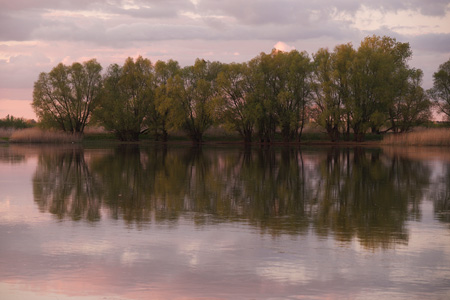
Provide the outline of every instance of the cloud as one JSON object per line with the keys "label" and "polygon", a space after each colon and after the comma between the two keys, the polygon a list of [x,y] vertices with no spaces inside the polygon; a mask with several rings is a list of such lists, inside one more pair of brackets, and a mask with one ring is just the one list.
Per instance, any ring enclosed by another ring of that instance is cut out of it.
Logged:
{"label": "cloud", "polygon": [[30,39],[32,30],[39,25],[40,17],[27,13],[15,15],[2,12],[0,15],[0,41],[7,41],[11,40],[22,41]]}
{"label": "cloud", "polygon": [[[280,40],[291,41],[329,36],[333,36],[337,39],[355,34],[356,25],[352,17],[358,12],[373,9],[384,12],[410,9],[417,12],[425,12],[429,14],[442,15],[447,11],[447,1],[434,1],[430,3],[421,3],[417,0],[397,1],[382,0],[377,2],[340,0],[336,1],[322,0],[317,1],[273,0],[185,1],[180,0],[158,1],[131,0],[63,1],[52,0],[38,1],[30,1],[20,0],[11,2],[2,0],[4,11],[0,23],[5,30],[0,31],[0,40],[43,40],[86,41],[101,45],[120,46],[122,41],[128,42],[195,39],[214,40],[241,40],[253,38],[269,40]],[[344,18],[338,16],[348,16]]]}
{"label": "cloud", "polygon": [[[449,56],[450,35],[449,0],[424,1],[420,0],[364,0],[360,1],[350,0],[244,0],[211,1],[161,0],[80,0],[76,1],[56,0],[0,0],[0,87],[31,88],[39,73],[43,71],[47,72],[61,61],[76,61],[95,56],[105,69],[110,63],[122,63],[126,57],[149,54],[153,60],[174,58],[184,65],[192,64],[197,57],[225,62],[250,60],[262,51],[269,52],[276,41],[282,41],[289,47],[312,53],[323,47],[332,48],[338,44],[351,42],[357,45],[365,36],[374,34],[391,36],[402,42],[410,42],[414,55],[420,58],[415,66],[427,70],[427,60],[433,59],[433,68]],[[430,82],[431,75],[425,74],[425,82]]]}
{"label": "cloud", "polygon": [[285,52],[290,52],[291,50],[295,50],[295,48],[294,46],[290,46],[283,42],[279,41],[273,47],[274,49]]}
{"label": "cloud", "polygon": [[365,5],[372,8],[381,9],[389,11],[408,10],[413,10],[419,12],[424,15],[431,16],[444,16],[449,9],[449,4],[448,0],[435,0],[431,1],[413,0],[405,0],[407,1],[399,0],[392,1],[386,0],[381,1],[366,1]]}
{"label": "cloud", "polygon": [[30,88],[30,83],[37,79],[37,75],[42,71],[42,66],[50,64],[50,59],[41,53],[36,53],[31,55],[22,55],[12,56],[7,60],[0,60],[0,88]]}
{"label": "cloud", "polygon": [[425,34],[423,35],[413,36],[409,38],[410,41],[413,48],[423,50],[444,53],[450,53],[450,34]]}

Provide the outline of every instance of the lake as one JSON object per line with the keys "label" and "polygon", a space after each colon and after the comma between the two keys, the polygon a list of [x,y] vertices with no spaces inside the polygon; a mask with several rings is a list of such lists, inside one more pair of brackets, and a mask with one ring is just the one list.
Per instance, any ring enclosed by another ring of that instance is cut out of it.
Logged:
{"label": "lake", "polygon": [[210,146],[195,148],[188,146],[146,146],[126,145],[102,148],[74,146],[30,146],[11,145],[0,147],[0,299],[306,299],[450,299],[450,153],[449,149],[405,148],[272,147],[247,149],[242,147]]}

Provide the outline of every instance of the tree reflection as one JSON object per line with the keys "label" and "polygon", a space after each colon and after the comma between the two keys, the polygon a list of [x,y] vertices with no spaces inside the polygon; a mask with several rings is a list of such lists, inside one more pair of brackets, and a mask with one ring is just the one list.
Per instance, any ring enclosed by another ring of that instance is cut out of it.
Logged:
{"label": "tree reflection", "polygon": [[245,202],[249,221],[265,230],[269,230],[273,234],[277,234],[285,232],[294,233],[306,232],[309,226],[308,218],[306,214],[306,207],[313,191],[310,179],[313,177],[311,173],[305,175],[305,167],[301,151],[295,148],[284,148],[279,151],[265,150],[260,149],[247,154],[247,158],[241,163],[242,169],[238,178],[242,184],[242,189],[241,193]]}
{"label": "tree reflection", "polygon": [[99,195],[100,193],[98,179],[94,178],[89,169],[85,160],[84,152],[82,148],[48,148],[39,155],[38,162],[38,166],[33,178],[33,187],[34,199],[41,211],[49,211],[61,219],[69,217],[75,220],[86,219],[90,221],[96,221],[100,219],[100,203]]}
{"label": "tree reflection", "polygon": [[370,248],[380,247],[384,248],[390,247],[392,243],[407,242],[408,234],[404,224],[407,219],[420,217],[419,203],[422,198],[424,189],[429,185],[428,181],[430,170],[423,164],[396,157],[390,159],[384,158],[379,150],[368,150],[361,148],[340,150],[332,148],[328,153],[327,158],[320,163],[321,177],[312,211],[315,212],[311,218],[318,235],[326,235],[332,232],[339,241],[349,241],[356,235],[363,246]]}
{"label": "tree reflection", "polygon": [[61,218],[99,220],[101,211],[116,219],[123,219],[127,224],[141,226],[155,222],[175,225],[181,218],[190,220],[199,226],[228,222],[244,222],[275,236],[282,234],[306,234],[312,229],[317,236],[334,236],[338,241],[347,242],[357,238],[365,248],[384,248],[408,241],[407,220],[421,218],[419,206],[424,192],[429,185],[430,169],[426,164],[397,156],[388,157],[380,150],[334,148],[302,151],[298,148],[263,149],[189,148],[141,147],[137,145],[123,145],[112,150],[92,155],[88,150],[74,149],[41,154],[34,180],[35,200],[41,210],[50,212]]}
{"label": "tree reflection", "polygon": [[437,186],[433,189],[434,191],[433,200],[434,198],[434,212],[437,219],[442,222],[450,224],[450,164],[448,163],[444,166],[443,174],[437,182]]}
{"label": "tree reflection", "polygon": [[92,162],[92,171],[100,178],[102,178],[102,189],[104,192],[101,196],[101,200],[104,205],[108,207],[112,218],[117,219],[122,218],[128,223],[136,223],[138,224],[151,222],[153,212],[159,204],[154,201],[155,197],[157,178],[157,174],[161,170],[165,160],[166,151],[158,151],[155,149],[142,149],[137,145],[121,145],[115,149],[115,151],[99,158]]}
{"label": "tree reflection", "polygon": [[12,164],[21,163],[25,161],[25,154],[21,153],[17,148],[11,149],[11,147],[9,146],[0,145],[0,163],[5,163]]}

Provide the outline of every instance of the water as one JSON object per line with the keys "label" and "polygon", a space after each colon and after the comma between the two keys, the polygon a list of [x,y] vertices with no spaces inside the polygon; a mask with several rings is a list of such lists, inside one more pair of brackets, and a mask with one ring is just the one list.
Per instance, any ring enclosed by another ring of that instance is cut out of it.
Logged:
{"label": "water", "polygon": [[12,145],[0,148],[0,299],[349,299],[450,299],[450,155],[448,150],[337,148],[287,148],[251,149],[219,147],[204,147],[200,149],[185,147],[126,146],[95,149],[76,147],[36,147]]}

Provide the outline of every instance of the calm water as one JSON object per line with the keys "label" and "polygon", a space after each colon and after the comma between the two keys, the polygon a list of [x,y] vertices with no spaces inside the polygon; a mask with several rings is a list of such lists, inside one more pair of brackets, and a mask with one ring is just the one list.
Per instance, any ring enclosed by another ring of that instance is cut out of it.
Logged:
{"label": "calm water", "polygon": [[184,147],[150,147],[124,146],[115,148],[91,149],[64,147],[0,146],[0,299],[320,299],[450,299],[450,154],[448,150],[425,149],[303,148],[242,149],[238,148],[206,147],[199,149]]}

